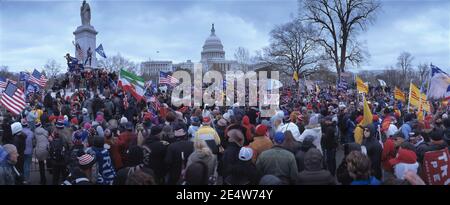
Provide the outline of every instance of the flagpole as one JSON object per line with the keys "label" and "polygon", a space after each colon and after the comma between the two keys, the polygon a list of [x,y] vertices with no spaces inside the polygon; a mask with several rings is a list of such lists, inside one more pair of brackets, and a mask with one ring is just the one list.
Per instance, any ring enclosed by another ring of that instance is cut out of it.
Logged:
{"label": "flagpole", "polygon": [[411,88],[412,78],[410,81],[409,95],[408,102],[407,113],[409,113],[410,108],[410,104],[411,92]]}
{"label": "flagpole", "polygon": [[[428,92],[430,88],[432,73],[431,66],[433,66],[431,62],[430,65],[430,73],[428,77],[427,93],[427,94],[428,95]],[[427,98],[429,97],[427,96]]]}

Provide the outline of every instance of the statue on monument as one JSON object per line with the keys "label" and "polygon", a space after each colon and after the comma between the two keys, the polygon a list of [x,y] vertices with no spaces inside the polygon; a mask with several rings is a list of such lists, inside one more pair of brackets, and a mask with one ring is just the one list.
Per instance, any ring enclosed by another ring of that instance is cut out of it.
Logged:
{"label": "statue on monument", "polygon": [[80,13],[81,17],[82,25],[90,25],[91,15],[91,11],[90,7],[88,3],[86,3],[86,0],[84,0],[80,9]]}

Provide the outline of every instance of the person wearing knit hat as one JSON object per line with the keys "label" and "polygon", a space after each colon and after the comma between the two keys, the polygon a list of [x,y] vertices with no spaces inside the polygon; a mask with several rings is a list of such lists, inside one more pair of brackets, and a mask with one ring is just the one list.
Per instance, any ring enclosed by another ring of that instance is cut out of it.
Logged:
{"label": "person wearing knit hat", "polygon": [[56,124],[56,128],[61,129],[65,128],[64,127],[64,118],[65,117],[61,116],[59,117],[58,118]]}
{"label": "person wearing knit hat", "polygon": [[4,146],[0,145],[0,185],[16,185],[16,178],[20,175],[17,170],[14,166],[18,161],[18,154],[16,146],[12,144],[5,144]]}
{"label": "person wearing knit hat", "polygon": [[[79,166],[83,171],[91,169],[92,167],[95,163],[95,157],[93,155],[85,153],[78,157],[77,156]],[[90,173],[89,171],[88,173]]]}
{"label": "person wearing knit hat", "polygon": [[274,143],[278,145],[281,145],[283,143],[284,139],[285,138],[284,133],[280,132],[276,132],[274,136]]}

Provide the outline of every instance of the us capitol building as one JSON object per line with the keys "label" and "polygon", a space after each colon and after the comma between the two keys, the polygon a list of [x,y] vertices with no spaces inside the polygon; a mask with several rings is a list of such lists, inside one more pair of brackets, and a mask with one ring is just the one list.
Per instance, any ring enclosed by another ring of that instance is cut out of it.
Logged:
{"label": "us capitol building", "polygon": [[[209,37],[205,40],[201,54],[201,59],[200,63],[202,64],[203,72],[210,70],[216,70],[222,72],[237,70],[239,67],[237,61],[225,59],[225,52],[222,43],[220,39],[216,34],[214,24],[212,24],[211,32]],[[141,62],[141,70],[142,74],[146,74],[151,76],[151,78],[157,80],[159,76],[159,71],[167,72],[171,72],[179,70],[184,70],[188,71],[193,72],[194,64],[191,60],[177,64],[173,64],[172,61],[152,61]]]}

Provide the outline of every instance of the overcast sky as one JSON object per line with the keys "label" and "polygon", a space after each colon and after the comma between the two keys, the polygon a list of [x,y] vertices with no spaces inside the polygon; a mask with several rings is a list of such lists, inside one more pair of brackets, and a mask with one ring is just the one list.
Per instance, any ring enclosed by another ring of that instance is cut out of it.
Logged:
{"label": "overcast sky", "polygon": [[[232,59],[235,50],[240,46],[247,48],[252,54],[268,45],[270,31],[275,25],[287,22],[297,13],[297,0],[247,0],[243,1],[233,0],[196,0],[161,1],[143,0],[138,1],[98,0],[89,2],[92,12],[91,24],[98,31],[97,44],[102,43],[107,57],[118,53],[134,61],[139,62],[149,59],[158,60],[171,60],[175,62],[181,62],[189,59],[198,63],[204,41],[210,34],[211,23],[215,23],[216,33],[221,39],[228,59]],[[450,0],[383,0],[381,10],[374,25],[369,27],[368,31],[359,36],[365,42],[371,59],[361,68],[379,70],[395,64],[397,56],[403,51],[409,51],[415,58],[412,64],[425,63],[432,63],[445,70],[450,71]],[[65,66],[64,54],[68,52],[75,54],[72,43],[74,39],[73,32],[81,23],[79,11],[82,1],[37,1],[0,0],[0,65],[8,65],[12,71],[32,70],[34,68],[42,68],[48,59],[54,59]]]}

